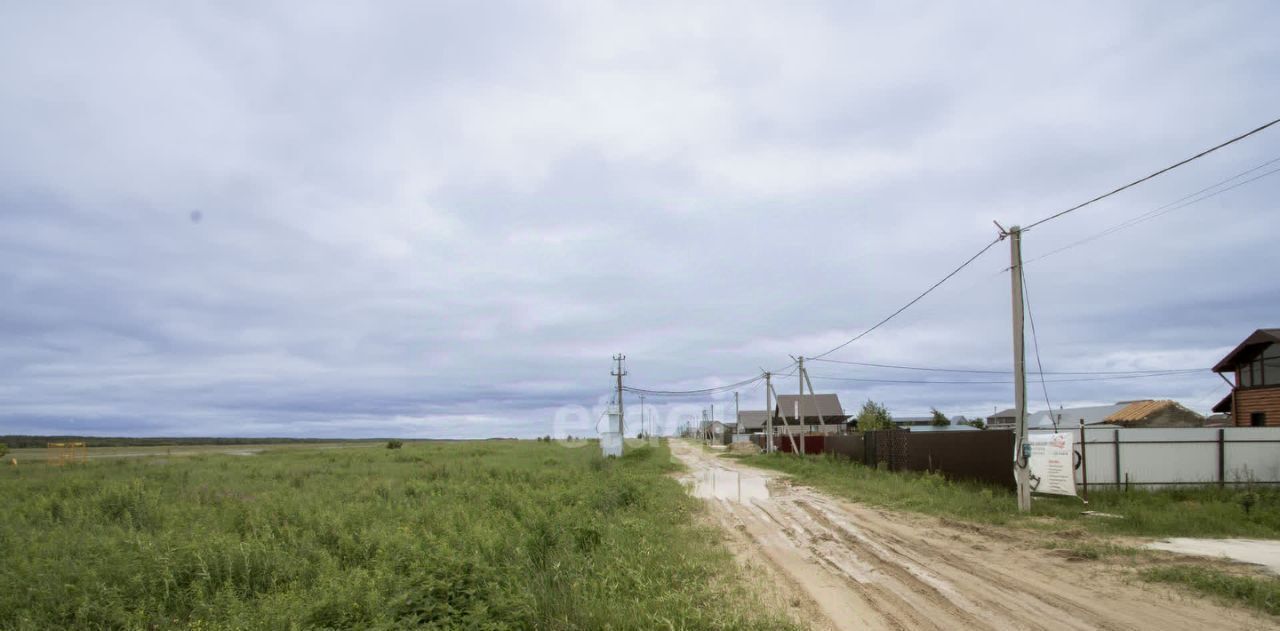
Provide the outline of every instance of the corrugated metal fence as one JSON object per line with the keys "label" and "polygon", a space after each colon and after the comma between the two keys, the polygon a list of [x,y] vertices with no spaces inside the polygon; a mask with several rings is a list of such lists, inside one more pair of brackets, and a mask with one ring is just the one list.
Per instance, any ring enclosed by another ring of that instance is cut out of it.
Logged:
{"label": "corrugated metal fence", "polygon": [[[1086,493],[1088,487],[1104,488],[1151,487],[1190,485],[1280,484],[1280,427],[1184,428],[1134,429],[1095,426],[1060,430],[1076,435],[1076,482]],[[883,430],[860,434],[795,437],[804,454],[832,453],[866,464],[894,471],[928,471],[941,473],[950,479],[969,480],[1012,487],[1013,431],[989,430],[978,432],[913,432],[901,430]],[[790,440],[782,436],[775,438],[775,446],[782,452],[791,452]],[[763,435],[752,437],[763,448]]]}
{"label": "corrugated metal fence", "polygon": [[1105,488],[1131,486],[1228,485],[1245,483],[1280,484],[1280,427],[1178,428],[1129,429],[1093,426],[1082,429],[1078,426],[1060,430],[1075,434],[1077,458],[1076,478],[1078,485]]}

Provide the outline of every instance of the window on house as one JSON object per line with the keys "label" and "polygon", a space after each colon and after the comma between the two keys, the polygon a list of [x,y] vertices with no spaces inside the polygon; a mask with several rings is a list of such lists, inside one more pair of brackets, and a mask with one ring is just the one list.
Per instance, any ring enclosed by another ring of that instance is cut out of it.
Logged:
{"label": "window on house", "polygon": [[1242,366],[1237,369],[1238,377],[1237,382],[1239,387],[1248,387],[1252,386],[1252,374],[1250,365],[1247,364]]}
{"label": "window on house", "polygon": [[1250,425],[1254,427],[1262,427],[1266,425],[1266,416],[1265,412],[1252,412],[1250,415]]}
{"label": "window on house", "polygon": [[1280,344],[1272,344],[1265,349],[1261,357],[1262,385],[1280,385]]}

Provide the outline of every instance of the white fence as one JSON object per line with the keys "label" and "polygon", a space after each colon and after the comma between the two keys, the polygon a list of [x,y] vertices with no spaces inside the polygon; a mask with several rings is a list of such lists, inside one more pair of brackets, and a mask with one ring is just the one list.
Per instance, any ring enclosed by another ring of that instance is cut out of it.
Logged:
{"label": "white fence", "polygon": [[1082,430],[1078,427],[1063,427],[1060,431],[1074,433],[1077,453],[1076,481],[1078,485],[1102,488],[1130,485],[1150,486],[1185,485],[1280,484],[1280,427],[1179,428],[1139,429],[1087,426]]}

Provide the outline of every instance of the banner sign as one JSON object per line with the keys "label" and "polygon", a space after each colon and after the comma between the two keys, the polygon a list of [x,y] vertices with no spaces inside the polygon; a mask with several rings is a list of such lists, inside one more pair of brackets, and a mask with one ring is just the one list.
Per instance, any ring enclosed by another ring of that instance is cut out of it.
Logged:
{"label": "banner sign", "polygon": [[1075,496],[1073,433],[1034,433],[1027,436],[1027,442],[1030,447],[1029,466],[1031,491],[1039,493]]}

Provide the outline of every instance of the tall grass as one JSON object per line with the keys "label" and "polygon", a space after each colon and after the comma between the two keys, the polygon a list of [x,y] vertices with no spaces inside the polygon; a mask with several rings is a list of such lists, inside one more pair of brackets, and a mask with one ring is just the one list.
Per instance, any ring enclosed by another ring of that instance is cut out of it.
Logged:
{"label": "tall grass", "polygon": [[246,457],[211,455],[168,461],[157,459],[98,461],[75,467],[32,466],[0,475],[0,628],[31,629],[72,628],[440,628],[501,629],[779,628],[784,621],[755,615],[756,608],[730,606],[738,577],[732,559],[695,517],[701,506],[667,475],[673,467],[665,446],[632,451],[622,460],[604,461],[595,447],[574,449],[547,442],[410,444],[396,451],[377,446],[313,452],[281,451]]}
{"label": "tall grass", "polygon": [[[1045,528],[1081,527],[1099,533],[1153,536],[1236,536],[1280,538],[1280,488],[1241,489],[1201,487],[1148,491],[1091,490],[1089,505],[1070,497],[1036,496],[1031,513],[1018,514],[1014,492],[1006,488],[970,483],[949,481],[936,474],[886,472],[838,456],[800,457],[783,454],[749,456],[743,459],[746,463],[787,472],[799,481],[857,501],[879,506],[961,519],[977,523]],[[1113,514],[1121,518],[1082,516],[1084,509]]]}
{"label": "tall grass", "polygon": [[1256,577],[1236,575],[1209,568],[1189,565],[1150,568],[1143,570],[1140,575],[1145,580],[1180,585],[1197,592],[1215,597],[1226,602],[1242,604],[1274,616],[1280,614],[1280,579],[1272,577]]}

